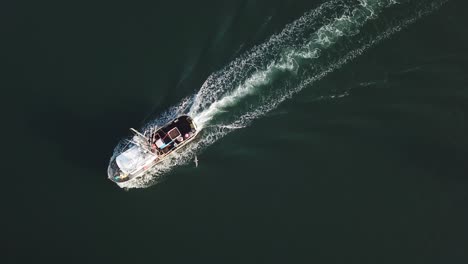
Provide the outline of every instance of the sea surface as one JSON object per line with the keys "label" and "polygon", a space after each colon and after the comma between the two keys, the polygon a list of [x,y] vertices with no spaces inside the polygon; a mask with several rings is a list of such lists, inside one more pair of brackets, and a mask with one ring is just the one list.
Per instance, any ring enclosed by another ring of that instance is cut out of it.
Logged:
{"label": "sea surface", "polygon": [[[4,169],[1,263],[421,263],[468,263],[468,15],[468,2],[453,0],[220,0],[140,2],[120,1],[58,1],[6,2],[0,4],[0,28],[3,33],[2,55],[4,107],[3,129]],[[202,132],[187,149],[162,163],[141,179],[119,186],[107,179],[107,167],[111,157],[119,154],[131,127],[144,131],[159,126],[183,113],[192,116]],[[196,155],[199,167],[192,162]]]}

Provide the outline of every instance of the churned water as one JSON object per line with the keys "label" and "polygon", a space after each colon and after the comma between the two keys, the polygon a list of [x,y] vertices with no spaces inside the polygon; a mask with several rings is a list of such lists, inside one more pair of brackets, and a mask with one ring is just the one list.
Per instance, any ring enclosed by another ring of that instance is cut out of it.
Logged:
{"label": "churned water", "polygon": [[[243,0],[235,1],[203,0],[199,1],[108,2],[20,1],[0,3],[2,38],[4,113],[4,197],[2,244],[2,263],[437,263],[467,263],[468,228],[467,191],[468,133],[466,119],[468,112],[468,67],[467,2],[454,0]],[[192,116],[202,131],[188,148],[160,164],[140,180],[117,185],[107,179],[106,170],[111,156],[119,154],[131,126],[144,131],[161,125],[183,113]],[[197,155],[198,167],[192,162]]]}
{"label": "churned water", "polygon": [[[152,186],[176,166],[186,164],[193,159],[195,155],[231,131],[248,126],[250,122],[273,110],[282,102],[308,87],[312,89],[315,83],[334,71],[339,69],[372,47],[427,15],[439,9],[447,0],[417,2],[411,1],[379,0],[346,1],[337,0],[323,3],[286,26],[281,32],[270,37],[266,42],[259,44],[239,56],[225,66],[211,74],[196,93],[185,98],[177,105],[172,107],[155,120],[144,125],[144,131],[158,127],[180,115],[190,115],[203,132],[198,140],[181,153],[175,155],[157,166],[141,179],[118,184],[126,188]],[[328,97],[341,97],[347,94],[347,89],[328,91]],[[113,156],[121,154],[122,146],[128,144],[125,139],[117,147]]]}

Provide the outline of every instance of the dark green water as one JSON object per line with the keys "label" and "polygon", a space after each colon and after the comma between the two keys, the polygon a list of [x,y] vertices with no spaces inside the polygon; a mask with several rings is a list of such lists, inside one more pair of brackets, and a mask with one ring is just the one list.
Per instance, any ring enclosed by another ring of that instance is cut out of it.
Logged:
{"label": "dark green water", "polygon": [[[441,1],[414,0],[383,6],[384,0],[368,0],[376,14],[372,16],[356,1],[184,1],[144,3],[116,2],[66,3],[62,2],[0,3],[4,72],[7,114],[3,121],[6,175],[3,187],[2,254],[5,263],[468,263],[467,157],[468,65],[467,3],[453,0],[438,8],[433,7]],[[181,161],[160,177],[156,185],[144,184],[127,192],[107,179],[106,169],[115,146],[128,135],[128,127],[140,127],[163,120],[161,113],[177,114],[177,106],[185,99],[191,105],[185,110],[204,122],[205,128],[196,148],[200,166]],[[342,29],[343,35],[324,32],[332,43],[316,40],[319,29]],[[337,25],[336,18],[351,14],[357,10],[350,23]]]}

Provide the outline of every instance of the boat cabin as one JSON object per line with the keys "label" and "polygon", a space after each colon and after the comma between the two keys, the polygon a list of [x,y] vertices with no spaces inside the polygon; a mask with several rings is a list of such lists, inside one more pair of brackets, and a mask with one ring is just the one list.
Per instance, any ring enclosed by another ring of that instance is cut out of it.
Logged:
{"label": "boat cabin", "polygon": [[135,134],[131,141],[130,139],[128,144],[124,149],[124,151],[117,156],[111,162],[108,169],[109,178],[117,182],[123,182],[143,173],[155,164],[162,160],[166,156],[186,143],[196,135],[197,131],[192,119],[188,116],[180,116],[161,128],[157,129],[149,128],[143,134],[133,129],[131,129]]}

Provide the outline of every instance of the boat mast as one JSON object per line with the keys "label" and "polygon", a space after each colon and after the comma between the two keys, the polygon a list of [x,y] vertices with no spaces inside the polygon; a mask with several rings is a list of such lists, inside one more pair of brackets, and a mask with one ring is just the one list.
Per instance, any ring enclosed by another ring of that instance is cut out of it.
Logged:
{"label": "boat mast", "polygon": [[131,131],[140,137],[148,141],[148,138],[144,135],[140,133],[140,132],[133,128],[130,128]]}
{"label": "boat mast", "polygon": [[148,138],[144,135],[133,128],[130,128],[130,129],[136,136],[136,138],[134,138],[139,140],[129,140],[129,141],[145,150],[146,151],[156,156],[158,156],[151,151],[151,150],[149,138]]}

